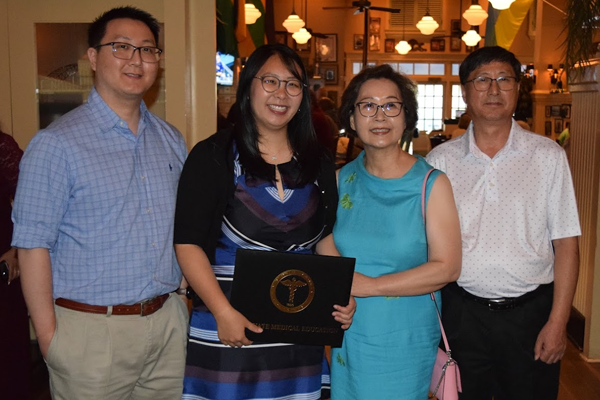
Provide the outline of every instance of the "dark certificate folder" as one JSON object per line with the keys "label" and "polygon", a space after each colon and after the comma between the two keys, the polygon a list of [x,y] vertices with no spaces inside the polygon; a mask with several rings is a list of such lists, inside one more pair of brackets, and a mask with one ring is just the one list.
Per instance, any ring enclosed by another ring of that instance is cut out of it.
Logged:
{"label": "dark certificate folder", "polygon": [[230,303],[250,321],[263,328],[263,333],[257,334],[246,330],[246,336],[251,340],[261,342],[277,342],[303,344],[341,346],[344,332],[340,325],[331,315],[334,310],[333,305],[348,305],[355,263],[355,259],[349,258],[279,252],[238,249],[236,255],[236,262]]}

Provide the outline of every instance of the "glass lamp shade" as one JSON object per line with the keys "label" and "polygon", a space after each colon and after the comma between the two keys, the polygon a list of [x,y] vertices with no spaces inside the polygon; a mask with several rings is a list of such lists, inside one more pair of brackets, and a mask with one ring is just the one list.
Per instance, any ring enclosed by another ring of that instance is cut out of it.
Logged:
{"label": "glass lamp shade", "polygon": [[488,17],[488,13],[478,4],[472,4],[469,9],[466,10],[462,15],[468,23],[469,25],[473,26],[477,26],[481,24]]}
{"label": "glass lamp shade", "polygon": [[294,33],[298,32],[301,28],[305,26],[305,23],[297,14],[293,13],[288,16],[288,17],[282,24],[286,30],[290,33]]}
{"label": "glass lamp shade", "polygon": [[245,6],[245,21],[246,25],[250,25],[255,23],[256,21],[261,15],[260,11],[253,5],[255,4],[246,3]]}
{"label": "glass lamp shade", "polygon": [[482,38],[481,37],[475,30],[471,29],[472,30],[468,30],[462,37],[463,42],[464,41],[467,46],[473,46],[477,45]]}
{"label": "glass lamp shade", "polygon": [[515,0],[490,0],[489,2],[495,9],[500,10],[508,9]]}
{"label": "glass lamp shade", "polygon": [[405,40],[401,40],[395,47],[399,54],[404,55],[408,53],[408,52],[412,50],[412,46]]}
{"label": "glass lamp shade", "polygon": [[306,44],[311,37],[311,34],[304,28],[300,28],[298,32],[295,32],[292,36],[295,41],[299,44]]}
{"label": "glass lamp shade", "polygon": [[428,14],[430,13],[426,13],[424,17],[416,24],[416,27],[420,30],[423,35],[431,35],[439,26],[439,24]]}

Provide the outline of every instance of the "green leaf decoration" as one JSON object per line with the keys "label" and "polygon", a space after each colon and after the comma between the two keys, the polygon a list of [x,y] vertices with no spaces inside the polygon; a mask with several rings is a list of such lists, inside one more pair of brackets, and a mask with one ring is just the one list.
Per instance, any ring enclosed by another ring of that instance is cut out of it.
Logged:
{"label": "green leaf decoration", "polygon": [[385,296],[384,299],[387,300],[392,300],[397,299],[400,297],[398,296]]}
{"label": "green leaf decoration", "polygon": [[340,354],[337,354],[336,360],[338,364],[342,365],[340,366],[345,366],[345,363],[343,359]]}
{"label": "green leaf decoration", "polygon": [[353,203],[351,202],[349,194],[347,194],[347,193],[343,195],[340,201],[341,206],[345,209],[350,209],[353,207]]}
{"label": "green leaf decoration", "polygon": [[356,173],[355,172],[351,174],[346,178],[345,183],[350,183],[354,181],[356,177]]}

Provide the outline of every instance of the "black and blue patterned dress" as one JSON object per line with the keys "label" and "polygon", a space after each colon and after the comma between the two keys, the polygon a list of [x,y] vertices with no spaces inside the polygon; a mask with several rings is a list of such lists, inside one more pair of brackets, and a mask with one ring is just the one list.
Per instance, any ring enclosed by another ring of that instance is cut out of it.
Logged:
{"label": "black and blue patterned dress", "polygon": [[[256,343],[240,348],[229,348],[218,341],[215,318],[201,302],[195,305],[191,316],[183,399],[239,400],[246,399],[262,399],[309,400],[329,397],[329,367],[324,357],[324,347],[283,344]],[[289,178],[297,174],[298,164],[294,159],[287,163],[278,165],[284,189],[284,199],[281,199],[273,182],[253,178],[245,174],[234,147],[233,175],[235,190],[224,211],[214,257],[213,270],[224,293],[229,297],[233,276],[236,252],[238,248],[306,253],[311,253],[325,231],[324,220],[324,206],[319,186],[316,182],[302,187],[293,187]]]}

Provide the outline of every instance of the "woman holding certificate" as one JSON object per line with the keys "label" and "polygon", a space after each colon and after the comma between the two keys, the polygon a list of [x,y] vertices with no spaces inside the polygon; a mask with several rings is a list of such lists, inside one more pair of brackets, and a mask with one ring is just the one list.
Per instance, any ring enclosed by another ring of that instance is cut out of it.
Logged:
{"label": "woman holding certificate", "polygon": [[[329,377],[323,347],[285,344],[253,344],[245,335],[245,329],[258,333],[262,331],[229,304],[229,298],[237,248],[307,253],[321,250],[320,240],[330,235],[335,219],[337,195],[333,160],[318,145],[311,121],[307,74],[294,50],[282,45],[268,45],[258,48],[248,59],[241,73],[236,99],[234,127],[219,132],[196,145],[186,161],[179,185],[175,223],[175,245],[178,261],[187,280],[199,297],[195,302],[191,319],[183,397],[221,400],[262,399],[311,399],[328,398]],[[336,306],[331,315],[346,328],[350,325],[355,303],[346,307]]]}
{"label": "woman holding certificate", "polygon": [[426,225],[422,213],[422,188],[428,172],[432,168],[423,158],[410,155],[401,149],[399,142],[404,132],[414,130],[417,120],[416,85],[408,78],[395,72],[388,64],[364,70],[354,77],[342,97],[341,121],[346,131],[358,136],[364,144],[364,151],[353,161],[342,168],[338,175],[339,201],[333,239],[342,256],[357,258],[352,290],[357,302],[357,310],[352,325],[345,334],[342,348],[332,349],[332,400],[358,400],[383,399],[426,400],[440,336],[440,331],[434,303],[429,294],[458,278],[460,272],[461,248],[459,221],[450,182],[442,172],[434,171],[428,178],[426,184]]}

